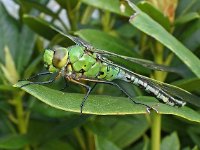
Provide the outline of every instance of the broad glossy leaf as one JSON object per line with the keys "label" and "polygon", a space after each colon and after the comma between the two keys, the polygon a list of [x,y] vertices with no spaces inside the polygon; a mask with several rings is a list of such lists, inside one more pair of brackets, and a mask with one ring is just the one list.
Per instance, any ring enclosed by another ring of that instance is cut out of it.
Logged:
{"label": "broad glossy leaf", "polygon": [[[56,118],[60,118],[69,116],[73,113],[68,112],[58,109],[56,109],[50,106],[45,104],[46,103],[43,103],[40,101],[35,100],[33,106],[30,108],[32,112],[35,112],[41,114],[39,115],[43,115],[47,117]],[[36,98],[34,97],[33,97],[34,99]],[[31,101],[33,100],[32,98]]]}
{"label": "broad glossy leaf", "polygon": [[130,23],[137,28],[150,36],[154,38],[160,42],[168,48],[182,60],[190,69],[197,77],[200,77],[200,61],[194,54],[193,55],[189,49],[188,49],[182,44],[174,37],[169,33],[160,25],[151,18],[146,14],[143,12],[135,5],[129,1],[129,5],[137,12],[137,15],[135,16],[131,16],[130,19]]}
{"label": "broad glossy leaf", "polygon": [[[126,98],[120,97],[105,96],[95,95],[90,95],[88,99],[85,104],[85,106],[83,110],[83,113],[87,114],[110,115],[114,115],[137,114],[147,114],[146,109],[144,106],[138,105],[133,105],[133,103]],[[29,85],[31,86],[26,86],[22,88],[24,90],[37,98],[47,104],[58,109],[74,112],[80,113],[80,105],[84,95],[82,94],[69,93],[65,93],[45,87],[46,86],[34,85]],[[191,109],[187,107],[178,108],[159,103],[159,107],[157,108],[160,114],[171,114],[182,117],[186,119],[191,121],[200,122],[200,114]],[[138,101],[142,100],[140,101],[151,106],[154,106],[159,102],[153,98],[147,97],[138,97],[134,99]],[[20,82],[16,84],[15,83],[15,87],[19,87],[28,82]]]}

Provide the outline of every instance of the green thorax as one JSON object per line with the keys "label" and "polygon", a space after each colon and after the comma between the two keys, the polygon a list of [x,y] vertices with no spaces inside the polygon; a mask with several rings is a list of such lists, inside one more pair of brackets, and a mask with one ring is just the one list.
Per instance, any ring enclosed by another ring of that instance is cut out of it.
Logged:
{"label": "green thorax", "polygon": [[85,52],[85,48],[81,46],[76,45],[68,48],[69,52],[69,61],[72,65],[73,71],[75,71],[77,73],[81,73],[81,76],[87,78],[96,78],[100,79],[111,80],[115,79],[119,71],[119,69],[115,67],[109,65],[105,63],[104,63],[97,58],[97,54],[86,51]]}

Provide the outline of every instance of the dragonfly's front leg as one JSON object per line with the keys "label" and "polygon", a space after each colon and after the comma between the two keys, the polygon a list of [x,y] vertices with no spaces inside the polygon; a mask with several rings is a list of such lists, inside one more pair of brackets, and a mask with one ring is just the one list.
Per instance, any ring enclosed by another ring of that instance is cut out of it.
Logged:
{"label": "dragonfly's front leg", "polygon": [[43,72],[39,73],[30,77],[26,79],[18,80],[21,81],[27,81],[31,80],[40,76],[51,74],[53,73],[50,72]]}
{"label": "dragonfly's front leg", "polygon": [[56,78],[54,78],[47,81],[39,82],[30,82],[19,87],[21,88],[25,86],[27,86],[33,84],[39,84],[40,85],[45,84],[49,84],[55,81]]}
{"label": "dragonfly's front leg", "polygon": [[89,86],[78,81],[74,79],[68,79],[74,83],[78,84],[86,88],[87,92],[84,97],[82,101],[80,106],[81,112],[82,115],[84,104],[86,101],[93,88],[92,88]]}
{"label": "dragonfly's front leg", "polygon": [[[41,85],[44,84],[48,84],[52,83],[58,78],[60,74],[59,73],[54,77],[52,78],[47,81],[39,82],[30,82],[19,87],[21,88],[25,86],[27,86],[33,84],[37,84]],[[40,73],[32,77],[31,78],[31,79],[40,75],[53,74],[49,72],[45,72],[47,73]],[[29,79],[30,79],[30,78],[29,77]]]}

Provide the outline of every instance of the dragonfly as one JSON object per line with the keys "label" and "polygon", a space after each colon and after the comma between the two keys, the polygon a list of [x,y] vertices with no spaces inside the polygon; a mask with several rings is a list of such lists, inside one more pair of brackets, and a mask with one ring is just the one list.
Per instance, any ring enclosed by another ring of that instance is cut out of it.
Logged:
{"label": "dragonfly", "polygon": [[[155,108],[144,103],[136,101],[118,84],[114,80],[122,80],[126,82],[131,83],[141,88],[148,93],[152,95],[161,102],[172,106],[183,107],[186,103],[186,101],[200,107],[200,98],[194,95],[187,91],[175,86],[155,80],[134,72],[126,68],[115,63],[108,58],[111,57],[116,57],[124,59],[131,62],[136,63],[148,68],[155,70],[163,71],[176,72],[176,70],[172,68],[154,63],[151,61],[120,55],[104,50],[99,49],[94,47],[89,43],[78,37],[62,33],[66,37],[72,40],[75,44],[69,47],[60,47],[53,50],[51,49],[45,49],[43,57],[44,67],[49,71],[45,72],[39,73],[34,76],[30,77],[28,80],[41,76],[56,73],[55,77],[43,82],[29,82],[21,86],[21,88],[33,84],[49,84],[53,82],[60,77],[64,77],[65,80],[70,81],[83,87],[87,90],[85,95],[80,106],[80,112],[83,113],[83,108],[86,101],[90,93],[97,83],[101,83],[108,84],[115,86],[121,91],[135,104],[142,105],[146,107],[146,111],[150,113],[151,108],[157,112],[158,112]],[[94,82],[95,83],[93,87],[86,84],[82,81]]]}

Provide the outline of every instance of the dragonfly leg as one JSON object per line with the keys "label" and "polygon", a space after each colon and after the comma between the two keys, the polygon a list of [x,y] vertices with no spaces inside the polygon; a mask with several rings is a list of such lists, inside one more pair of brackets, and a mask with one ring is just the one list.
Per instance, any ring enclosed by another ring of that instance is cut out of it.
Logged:
{"label": "dragonfly leg", "polygon": [[94,87],[94,85],[92,89],[91,87],[80,82],[76,80],[72,79],[69,80],[84,87],[87,89],[87,92],[84,97],[81,103],[80,107],[81,111],[80,111],[82,115],[84,105],[88,97],[91,92],[91,91]]}
{"label": "dragonfly leg", "polygon": [[33,84],[39,84],[40,85],[45,84],[49,84],[55,81],[55,78],[49,80],[48,81],[38,82],[30,82],[21,86],[20,87],[20,88]]}
{"label": "dragonfly leg", "polygon": [[100,80],[92,79],[88,79],[80,78],[80,80],[84,80],[98,83],[110,84],[115,86],[119,88],[118,89],[124,93],[134,104],[137,104],[142,105],[146,107],[146,110],[149,114],[151,109],[152,109],[156,111],[158,114],[158,110],[155,108],[143,103],[137,102],[121,87],[116,83],[115,82]]}
{"label": "dragonfly leg", "polygon": [[96,87],[97,83],[96,83],[92,86],[91,91],[92,93],[92,90]]}
{"label": "dragonfly leg", "polygon": [[18,80],[20,81],[24,81],[31,80],[40,76],[44,75],[53,74],[50,72],[43,72],[39,73],[30,77],[26,79]]}
{"label": "dragonfly leg", "polygon": [[116,83],[114,82],[107,82],[107,84],[115,85],[115,86],[119,88],[117,89],[120,89],[131,101],[135,104],[142,105],[146,107],[146,110],[149,114],[151,109],[152,109],[156,111],[157,112],[158,112],[155,108],[143,103],[135,101],[125,90]]}
{"label": "dragonfly leg", "polygon": [[61,90],[60,88],[60,91],[64,91],[68,86],[66,78],[64,78],[65,85],[64,86]]}

